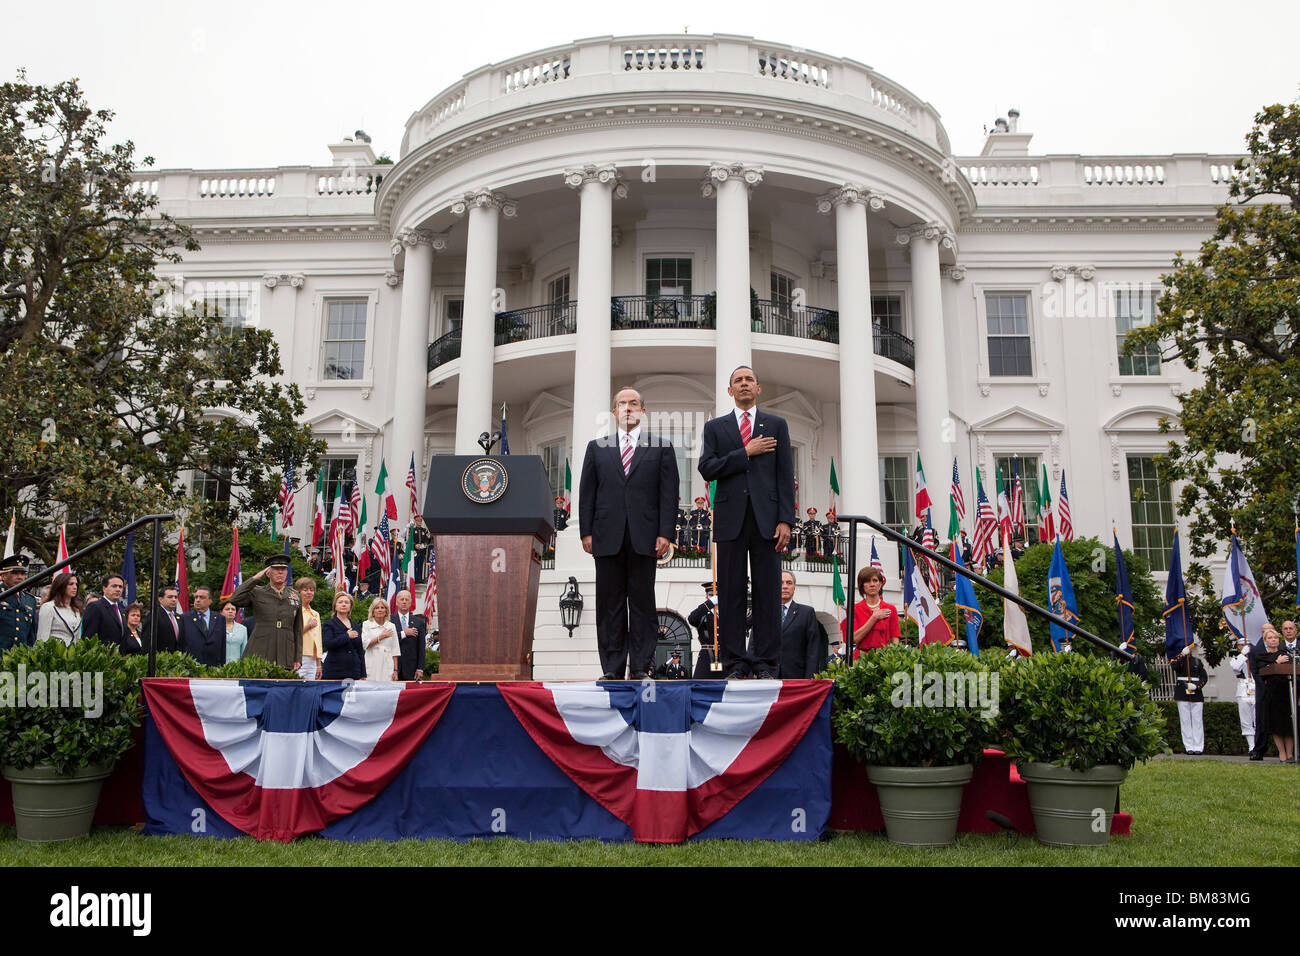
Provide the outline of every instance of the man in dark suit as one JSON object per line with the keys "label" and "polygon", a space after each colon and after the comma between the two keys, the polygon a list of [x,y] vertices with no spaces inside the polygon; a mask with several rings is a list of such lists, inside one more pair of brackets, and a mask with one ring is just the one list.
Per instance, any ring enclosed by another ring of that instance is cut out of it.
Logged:
{"label": "man in dark suit", "polygon": [[125,612],[121,609],[120,600],[125,586],[121,575],[109,574],[104,577],[101,583],[103,598],[86,607],[83,619],[83,639],[97,639],[104,644],[121,648],[125,629]]}
{"label": "man in dark suit", "polygon": [[180,616],[180,649],[202,664],[219,667],[225,664],[226,623],[224,618],[212,609],[212,598],[210,589],[204,585],[195,589],[194,608]]}
{"label": "man in dark suit", "polygon": [[782,679],[809,679],[826,667],[828,638],[825,630],[811,607],[794,602],[796,579],[790,571],[783,571],[781,577],[781,641],[780,660],[778,676]]}
{"label": "man in dark suit", "polygon": [[176,612],[178,600],[178,588],[170,585],[162,588],[162,595],[154,604],[152,612],[148,615],[143,623],[142,634],[146,643],[144,648],[147,652],[151,635],[157,652],[173,652],[179,650],[179,623]]}
{"label": "man in dark suit", "polygon": [[[735,409],[705,424],[698,470],[706,481],[718,481],[714,500],[713,535],[717,545],[718,587],[724,605],[720,617],[722,662],[730,680],[752,675],[761,679],[776,678],[780,653],[780,553],[785,550],[795,519],[793,460],[787,423],[782,418],[756,410],[761,387],[752,368],[743,365],[732,371],[727,393],[735,400]],[[754,638],[752,661],[746,657],[744,626],[747,569],[752,587]]]}
{"label": "man in dark suit", "polygon": [[398,633],[400,652],[398,671],[398,679],[402,681],[422,680],[424,675],[427,625],[422,615],[412,613],[413,596],[410,591],[402,590],[394,595],[394,605],[391,616]]}
{"label": "man in dark suit", "polygon": [[579,491],[579,530],[584,550],[595,557],[597,636],[603,680],[621,680],[630,660],[632,680],[646,676],[645,665],[654,655],[658,629],[654,595],[656,559],[666,554],[674,536],[678,495],[678,473],[674,449],[666,440],[649,434],[643,422],[646,408],[637,390],[625,387],[615,395],[613,411],[617,425],[615,434],[590,441],[584,455]]}

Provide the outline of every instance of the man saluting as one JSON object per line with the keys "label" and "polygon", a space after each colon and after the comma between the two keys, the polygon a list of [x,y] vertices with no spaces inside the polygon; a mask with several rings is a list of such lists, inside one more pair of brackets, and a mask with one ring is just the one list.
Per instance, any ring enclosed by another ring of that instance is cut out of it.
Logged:
{"label": "man saluting", "polygon": [[[289,568],[289,558],[282,553],[269,557],[263,570],[237,587],[228,600],[238,608],[251,608],[255,623],[245,651],[245,657],[259,657],[295,671],[301,666],[303,623],[301,599],[297,591],[286,584]],[[268,582],[259,586],[258,582],[265,576]]]}

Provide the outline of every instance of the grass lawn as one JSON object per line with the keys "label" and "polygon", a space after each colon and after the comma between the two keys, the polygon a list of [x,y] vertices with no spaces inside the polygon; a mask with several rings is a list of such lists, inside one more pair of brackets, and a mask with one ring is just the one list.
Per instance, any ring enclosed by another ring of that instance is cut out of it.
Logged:
{"label": "grass lawn", "polygon": [[1218,865],[1261,866],[1294,865],[1300,840],[1300,815],[1293,811],[1299,778],[1296,767],[1199,760],[1156,760],[1133,770],[1121,790],[1121,808],[1135,816],[1132,837],[1113,839],[1107,847],[1067,849],[1042,846],[1029,836],[1010,841],[1004,835],[961,835],[953,849],[922,849],[893,846],[880,834],[856,833],[813,844],[767,842],[709,841],[673,846],[625,844],[529,842],[507,838],[469,842],[421,841],[346,843],[308,838],[289,844],[193,837],[147,837],[121,827],[97,827],[88,839],[63,844],[31,845],[18,843],[12,827],[0,826],[0,866],[354,866],[377,865],[465,866],[806,866],[969,866],[992,865],[1102,866],[1199,866]]}

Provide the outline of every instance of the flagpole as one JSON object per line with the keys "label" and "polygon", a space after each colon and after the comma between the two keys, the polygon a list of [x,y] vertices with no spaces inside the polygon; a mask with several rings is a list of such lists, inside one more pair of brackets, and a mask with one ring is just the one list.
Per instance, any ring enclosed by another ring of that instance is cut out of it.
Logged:
{"label": "flagpole", "polygon": [[[712,661],[710,667],[710,671],[722,671],[722,665],[719,659],[719,639],[718,616],[719,603],[715,603],[712,616],[713,622],[713,642]],[[716,542],[711,539],[710,547],[713,594],[714,601],[718,601],[717,586],[716,557]]]}

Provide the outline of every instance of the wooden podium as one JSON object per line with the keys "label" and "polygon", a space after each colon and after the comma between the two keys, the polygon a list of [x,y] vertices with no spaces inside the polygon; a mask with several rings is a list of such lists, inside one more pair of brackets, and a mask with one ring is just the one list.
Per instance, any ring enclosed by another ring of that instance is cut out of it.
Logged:
{"label": "wooden podium", "polygon": [[470,681],[531,680],[531,658],[542,553],[553,532],[553,497],[540,456],[436,456],[431,459],[423,515],[434,545],[437,578],[440,649],[439,679]]}

